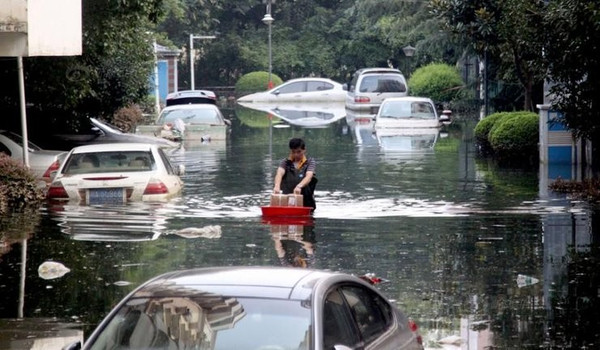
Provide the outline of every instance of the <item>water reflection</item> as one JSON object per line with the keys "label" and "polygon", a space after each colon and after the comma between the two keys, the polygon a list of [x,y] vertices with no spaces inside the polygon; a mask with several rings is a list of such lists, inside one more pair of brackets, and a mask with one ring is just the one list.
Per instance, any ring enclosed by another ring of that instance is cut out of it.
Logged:
{"label": "water reflection", "polygon": [[375,130],[376,137],[381,148],[386,152],[400,151],[407,152],[425,152],[429,151],[433,152],[439,133],[438,128],[430,128],[416,129],[412,128],[402,129],[395,128],[393,129],[379,129]]}
{"label": "water reflection", "polygon": [[344,102],[336,102],[327,103],[310,103],[312,104],[303,103],[239,103],[244,107],[259,111],[262,111],[272,115],[286,122],[291,125],[307,128],[321,128],[333,123],[345,117],[346,113]]}
{"label": "water reflection", "polygon": [[61,231],[72,239],[86,241],[127,241],[131,242],[155,240],[162,234],[166,227],[170,205],[161,203],[131,203],[124,206],[92,206],[61,204],[54,204],[49,207],[49,212],[57,223]]}
{"label": "water reflection", "polygon": [[307,268],[314,267],[315,259],[316,241],[314,229],[314,219],[311,217],[304,218],[300,217],[296,218],[292,217],[270,217],[268,218],[263,218],[262,222],[269,225],[271,235],[280,265]]}

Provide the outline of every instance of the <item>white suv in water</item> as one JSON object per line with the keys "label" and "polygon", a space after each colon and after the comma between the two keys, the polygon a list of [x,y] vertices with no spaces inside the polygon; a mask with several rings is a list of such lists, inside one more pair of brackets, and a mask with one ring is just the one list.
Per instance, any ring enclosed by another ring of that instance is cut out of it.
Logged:
{"label": "white suv in water", "polygon": [[345,103],[347,109],[364,112],[372,114],[376,114],[380,105],[385,98],[392,97],[403,97],[408,95],[408,89],[406,80],[400,70],[389,68],[364,68],[355,72],[349,84],[344,84],[344,88],[347,92]]}

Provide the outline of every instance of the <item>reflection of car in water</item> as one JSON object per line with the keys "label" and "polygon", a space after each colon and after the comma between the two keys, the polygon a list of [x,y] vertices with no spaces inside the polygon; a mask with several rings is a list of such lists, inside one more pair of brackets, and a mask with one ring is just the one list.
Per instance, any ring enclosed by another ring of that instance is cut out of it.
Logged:
{"label": "reflection of car in water", "polygon": [[373,133],[374,123],[374,114],[368,113],[362,113],[358,111],[354,111],[346,108],[346,122],[350,129],[353,139],[357,144],[362,145],[377,145],[377,140]]}
{"label": "reflection of car in water", "polygon": [[58,203],[53,203],[48,206],[52,219],[56,221],[62,233],[70,236],[72,240],[85,241],[99,241],[130,242],[155,240],[162,234],[166,227],[168,217],[162,210],[163,204],[136,203],[125,206],[86,206]]}
{"label": "reflection of car in water", "polygon": [[292,125],[309,128],[313,128],[324,127],[345,117],[346,113],[345,108],[342,102],[337,101],[329,103],[306,103],[302,104],[286,103],[238,103],[244,107],[265,112],[271,114]]}
{"label": "reflection of car in water", "polygon": [[415,128],[401,129],[379,129],[375,130],[375,134],[380,147],[385,151],[405,151],[409,152],[433,150],[439,134],[439,129],[431,128],[413,129]]}
{"label": "reflection of car in water", "polygon": [[342,273],[296,268],[256,267],[221,267],[196,269],[166,273],[143,284],[122,300],[99,325],[86,341],[82,349],[282,349],[335,349],[350,348],[423,350],[415,323],[410,320],[369,283],[360,278]]}

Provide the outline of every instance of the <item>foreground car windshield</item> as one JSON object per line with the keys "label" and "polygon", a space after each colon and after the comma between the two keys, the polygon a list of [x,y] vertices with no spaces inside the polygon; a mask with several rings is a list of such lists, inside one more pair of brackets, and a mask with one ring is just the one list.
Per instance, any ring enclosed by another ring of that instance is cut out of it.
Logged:
{"label": "foreground car windshield", "polygon": [[310,311],[301,301],[233,298],[207,294],[202,296],[176,297],[133,298],[121,308],[91,346],[91,349],[210,349],[218,350],[259,349],[309,349]]}
{"label": "foreground car windshield", "polygon": [[78,153],[73,155],[68,159],[62,172],[64,174],[98,173],[109,172],[121,172],[148,171],[153,169],[155,165],[154,159],[150,151],[117,151],[113,152]]}
{"label": "foreground car windshield", "polygon": [[179,119],[183,120],[185,124],[219,124],[220,122],[219,118],[216,111],[212,109],[176,109],[172,110],[166,111],[159,117],[158,124],[162,124],[170,122],[174,122],[175,120]]}

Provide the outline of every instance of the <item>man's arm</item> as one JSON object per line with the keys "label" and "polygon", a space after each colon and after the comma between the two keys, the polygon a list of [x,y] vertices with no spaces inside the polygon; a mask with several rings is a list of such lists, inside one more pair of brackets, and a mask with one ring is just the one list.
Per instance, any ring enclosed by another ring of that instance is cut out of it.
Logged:
{"label": "man's arm", "polygon": [[273,193],[277,194],[280,193],[281,189],[280,188],[282,179],[285,173],[285,169],[280,167],[278,167],[277,171],[275,176],[274,183]]}

